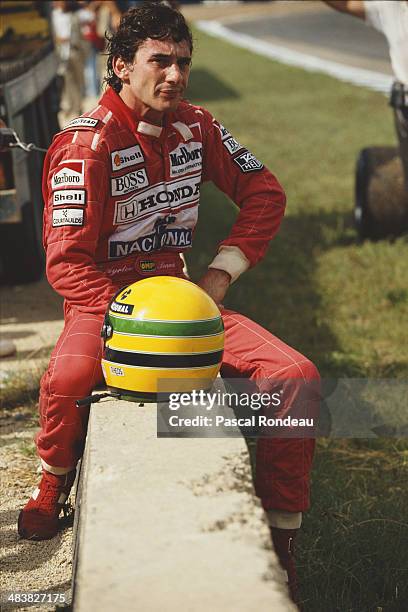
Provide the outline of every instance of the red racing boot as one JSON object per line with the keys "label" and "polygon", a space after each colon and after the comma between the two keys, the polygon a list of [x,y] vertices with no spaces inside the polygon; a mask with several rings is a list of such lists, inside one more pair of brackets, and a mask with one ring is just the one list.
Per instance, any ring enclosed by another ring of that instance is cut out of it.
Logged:
{"label": "red racing boot", "polygon": [[62,476],[58,476],[44,470],[41,482],[26,505],[21,511],[18,518],[18,532],[21,537],[25,539],[38,540],[45,540],[53,538],[58,532],[60,528],[59,519],[60,512],[63,508],[68,497],[76,475],[76,469]]}
{"label": "red racing boot", "polygon": [[296,569],[294,558],[294,542],[299,529],[283,529],[275,527],[270,527],[271,534],[274,547],[277,556],[283,569],[287,572],[288,580],[288,586],[291,598],[295,604],[297,604],[300,610],[300,599],[298,579]]}

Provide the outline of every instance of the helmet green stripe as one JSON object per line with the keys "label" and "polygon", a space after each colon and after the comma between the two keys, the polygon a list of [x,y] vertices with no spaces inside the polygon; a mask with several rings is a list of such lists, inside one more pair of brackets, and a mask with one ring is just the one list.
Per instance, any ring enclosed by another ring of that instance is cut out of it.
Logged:
{"label": "helmet green stripe", "polygon": [[205,321],[194,321],[172,322],[141,320],[132,319],[121,317],[116,317],[110,311],[109,316],[115,331],[137,335],[144,335],[168,337],[190,337],[211,335],[220,333],[224,330],[222,318],[219,317]]}

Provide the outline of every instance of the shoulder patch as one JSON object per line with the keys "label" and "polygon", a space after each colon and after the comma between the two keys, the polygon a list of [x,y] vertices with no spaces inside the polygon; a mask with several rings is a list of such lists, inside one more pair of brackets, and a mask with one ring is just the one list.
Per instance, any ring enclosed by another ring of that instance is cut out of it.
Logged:
{"label": "shoulder patch", "polygon": [[235,154],[237,151],[243,148],[241,144],[235,139],[231,136],[229,136],[223,140],[223,145],[228,151],[231,155]]}
{"label": "shoulder patch", "polygon": [[96,128],[100,122],[100,120],[90,117],[79,117],[74,119],[67,124],[63,129],[63,131],[70,129],[75,129],[83,127],[84,128]]}
{"label": "shoulder patch", "polygon": [[232,137],[229,131],[221,124],[218,121],[214,120],[213,119],[213,123],[215,127],[219,130],[221,137],[221,138],[223,141],[228,138],[232,138]]}
{"label": "shoulder patch", "polygon": [[54,207],[70,205],[77,205],[86,206],[86,189],[61,189],[53,192],[53,205]]}
{"label": "shoulder patch", "polygon": [[84,178],[84,160],[63,160],[56,168],[52,176],[51,183],[52,189],[57,189],[68,186],[74,186],[76,187],[85,185]]}
{"label": "shoulder patch", "polygon": [[233,161],[240,167],[241,171],[245,173],[262,170],[264,166],[252,153],[246,150],[234,158],[233,157]]}
{"label": "shoulder patch", "polygon": [[73,226],[83,226],[84,222],[84,210],[76,208],[62,208],[53,210],[52,217],[52,227]]}

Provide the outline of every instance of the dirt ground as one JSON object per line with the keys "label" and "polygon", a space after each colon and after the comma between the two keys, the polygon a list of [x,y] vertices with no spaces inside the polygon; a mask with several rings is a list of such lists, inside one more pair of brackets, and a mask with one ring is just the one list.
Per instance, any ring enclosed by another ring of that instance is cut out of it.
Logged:
{"label": "dirt ground", "polygon": [[[1,419],[0,451],[1,495],[0,530],[2,541],[1,563],[2,567],[2,610],[15,609],[24,610],[24,606],[10,606],[6,603],[10,593],[32,592],[49,593],[63,593],[68,603],[70,596],[72,546],[72,529],[66,529],[55,538],[45,542],[35,542],[19,539],[16,527],[19,510],[26,503],[38,481],[38,461],[35,455],[32,438],[36,428],[36,420],[30,410],[22,407],[3,412]],[[55,606],[43,606],[31,606],[29,610],[55,610]]]}
{"label": "dirt ground", "polygon": [[12,408],[3,407],[0,417],[0,478],[1,482],[0,505],[0,530],[2,541],[1,562],[2,572],[1,609],[55,610],[55,606],[8,606],[7,599],[11,592],[63,593],[68,602],[71,576],[72,542],[72,529],[66,529],[53,540],[44,542],[33,542],[20,539],[16,527],[19,510],[27,501],[39,481],[38,464],[33,438],[38,426],[35,395],[25,393],[24,389],[34,389],[47,362],[50,351],[62,328],[62,301],[44,281],[25,286],[5,287],[0,288],[1,317],[0,322],[0,336],[13,341],[17,348],[16,354],[0,360],[1,389],[4,403],[11,402]]}

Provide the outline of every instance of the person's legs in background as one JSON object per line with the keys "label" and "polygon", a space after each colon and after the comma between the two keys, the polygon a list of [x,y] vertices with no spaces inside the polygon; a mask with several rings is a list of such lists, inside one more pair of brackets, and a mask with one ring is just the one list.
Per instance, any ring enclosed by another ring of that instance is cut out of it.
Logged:
{"label": "person's legs in background", "polygon": [[90,50],[87,56],[85,63],[85,67],[84,71],[85,75],[85,97],[98,97],[100,94],[100,80],[99,80],[97,63],[98,57],[98,52],[91,46]]}
{"label": "person's legs in background", "polygon": [[403,167],[406,190],[408,194],[408,106],[404,108],[394,108],[394,116],[395,126],[399,142],[400,155],[402,162]]}

